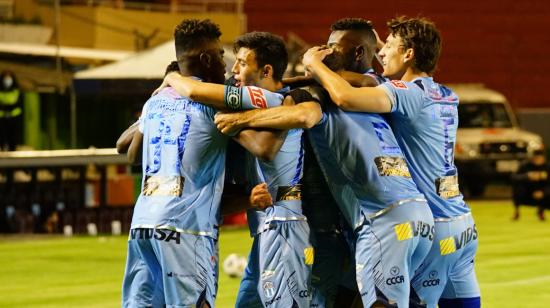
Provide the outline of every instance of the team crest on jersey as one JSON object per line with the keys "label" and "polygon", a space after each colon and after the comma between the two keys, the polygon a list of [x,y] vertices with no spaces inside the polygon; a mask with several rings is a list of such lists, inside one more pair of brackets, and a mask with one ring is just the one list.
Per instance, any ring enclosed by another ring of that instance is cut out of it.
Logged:
{"label": "team crest on jersey", "polygon": [[400,80],[391,80],[390,82],[395,88],[402,89],[408,89],[407,85],[402,81]]}
{"label": "team crest on jersey", "polygon": [[404,158],[400,157],[380,156],[374,159],[376,165],[380,176],[400,176],[410,178],[411,176],[406,162]]}
{"label": "team crest on jersey", "polygon": [[251,103],[254,107],[264,109],[262,108],[267,108],[267,101],[265,96],[263,92],[260,88],[252,87],[247,87],[250,96],[251,102]]}
{"label": "team crest on jersey", "polygon": [[262,286],[264,291],[264,294],[266,298],[272,298],[275,294],[275,292],[274,287],[272,282],[268,281],[265,281]]}

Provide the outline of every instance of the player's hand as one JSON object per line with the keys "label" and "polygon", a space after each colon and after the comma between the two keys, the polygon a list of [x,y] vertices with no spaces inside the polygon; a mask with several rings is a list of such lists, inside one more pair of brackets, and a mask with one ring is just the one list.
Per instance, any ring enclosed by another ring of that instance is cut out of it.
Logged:
{"label": "player's hand", "polygon": [[544,198],[544,192],[540,190],[538,190],[533,192],[532,197],[536,200],[540,200]]}
{"label": "player's hand", "polygon": [[386,43],[382,40],[380,38],[378,34],[374,28],[372,29],[374,34],[376,38],[377,43],[376,44],[377,51],[380,51],[383,47],[385,44]]}
{"label": "player's hand", "polygon": [[167,74],[163,80],[162,84],[152,93],[152,96],[156,95],[163,89],[170,86],[170,78],[177,76],[180,77],[182,76],[177,72],[171,72]]}
{"label": "player's hand", "polygon": [[240,113],[231,113],[217,112],[214,118],[214,121],[218,129],[224,134],[231,136],[235,136],[238,132],[244,128],[240,120]]}
{"label": "player's hand", "polygon": [[325,57],[333,52],[333,49],[329,48],[325,46],[316,46],[309,49],[308,50],[304,55],[302,61],[303,65],[307,67],[306,68],[310,67],[316,63],[321,63]]}
{"label": "player's hand", "polygon": [[252,190],[249,201],[253,208],[256,208],[262,210],[272,205],[273,201],[271,196],[268,190],[267,185],[266,183],[262,183],[257,185],[252,189]]}

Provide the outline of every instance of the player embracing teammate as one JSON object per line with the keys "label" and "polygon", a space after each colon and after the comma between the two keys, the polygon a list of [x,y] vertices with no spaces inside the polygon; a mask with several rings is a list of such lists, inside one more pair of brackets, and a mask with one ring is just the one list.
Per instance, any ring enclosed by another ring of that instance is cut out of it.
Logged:
{"label": "player embracing teammate", "polygon": [[[261,214],[261,223],[269,229],[255,228],[255,250],[261,250],[262,244],[275,249],[264,255],[278,256],[294,249],[298,258],[285,264],[282,258],[284,272],[325,261],[313,258],[314,250],[309,247],[306,227],[301,235],[277,229],[285,227],[285,221],[304,221],[300,209],[284,208],[288,202],[280,204],[277,201],[299,200],[303,148],[295,142],[292,129],[307,129],[308,147],[315,154],[304,157],[315,160],[319,166],[316,174],[323,177],[350,231],[348,238],[352,255],[354,255],[357,289],[366,308],[378,304],[386,307],[408,307],[409,305],[435,307],[480,307],[480,292],[475,275],[473,259],[477,248],[477,232],[468,206],[464,202],[459,189],[453,152],[459,115],[457,114],[458,97],[452,90],[434,82],[431,76],[440,56],[441,38],[434,24],[423,18],[396,18],[388,23],[390,33],[379,53],[387,82],[378,77],[370,85],[381,83],[378,87],[353,87],[348,83],[344,70],[373,77],[370,63],[378,42],[376,34],[368,22],[358,19],[340,23],[351,27],[332,30],[329,47],[313,47],[304,55],[303,64],[320,85],[296,93],[281,107],[282,95],[279,77],[275,78],[276,88],[262,85],[264,78],[273,78],[273,66],[261,63],[254,46],[243,46],[252,53],[254,65],[248,74],[246,55],[240,55],[244,72],[235,71],[242,85],[258,85],[273,91],[280,90],[278,95],[264,91],[264,104],[258,109],[241,96],[248,91],[237,87],[208,84],[172,74],[164,80],[179,94],[218,109],[238,111],[251,104],[251,111],[217,114],[216,123],[222,132],[234,135],[243,129],[290,129],[289,133],[277,135],[281,155],[287,155],[287,144],[292,143],[295,160],[283,161],[279,167],[276,156],[272,164],[255,158],[256,178],[250,180],[253,184],[279,178],[277,169],[292,166],[290,173],[295,175],[286,182],[269,186],[275,201],[274,209]],[[254,306],[284,307],[289,302],[291,306],[306,307],[313,291],[312,307],[336,307],[334,291],[321,290],[326,293],[315,299],[315,280],[313,290],[309,289],[309,269],[306,267],[298,284],[303,283],[305,302],[300,294],[293,298],[276,299],[277,284],[266,284],[266,277],[278,277],[278,264],[262,266],[262,253],[252,251],[251,259],[258,253],[260,267],[253,269],[248,283],[258,284],[247,289],[256,295],[240,296],[240,306],[257,296]],[[185,197],[185,182],[166,175],[158,179],[144,178],[144,194],[176,193],[178,198]],[[214,306],[215,280],[205,282],[206,289],[198,289],[192,303]],[[206,267],[216,271],[215,243],[211,240],[200,246],[208,247],[212,262]],[[160,168],[154,158],[157,154],[152,142],[150,159],[143,168]],[[294,194],[291,199],[279,199],[278,193],[282,186]],[[328,236],[320,225],[313,225],[314,237]],[[185,239],[185,229],[171,228],[179,232],[174,241],[192,241]],[[342,269],[341,260],[322,263],[337,270]],[[326,228],[332,235],[335,220],[328,219],[331,225]],[[286,276],[287,295],[294,296]],[[175,144],[185,132],[185,120]],[[307,206],[309,212],[316,212],[315,203]],[[174,288],[174,294],[178,294],[177,285],[163,287]],[[173,181],[164,189],[164,181]],[[328,210],[320,205],[318,211]],[[318,273],[329,272],[329,267]],[[215,272],[204,277],[215,277]],[[270,237],[273,233],[282,238]]]}

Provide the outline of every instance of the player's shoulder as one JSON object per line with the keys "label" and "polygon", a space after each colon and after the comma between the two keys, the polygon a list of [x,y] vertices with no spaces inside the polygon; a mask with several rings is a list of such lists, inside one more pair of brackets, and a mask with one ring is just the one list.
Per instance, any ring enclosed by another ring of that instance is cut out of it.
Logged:
{"label": "player's shoulder", "polygon": [[316,84],[314,85],[307,86],[300,88],[300,89],[308,93],[318,102],[321,103],[325,103],[329,101],[330,101],[330,97],[329,93],[320,85]]}
{"label": "player's shoulder", "polygon": [[388,80],[381,85],[383,85],[391,89],[393,89],[397,91],[402,91],[419,92],[423,91],[424,87],[424,86],[414,82],[415,81],[409,81],[411,82],[400,80]]}

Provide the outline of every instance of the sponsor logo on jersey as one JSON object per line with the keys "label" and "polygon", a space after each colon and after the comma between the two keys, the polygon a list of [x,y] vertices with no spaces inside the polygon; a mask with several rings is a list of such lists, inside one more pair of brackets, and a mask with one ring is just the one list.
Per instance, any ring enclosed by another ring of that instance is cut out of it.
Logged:
{"label": "sponsor logo on jersey", "polygon": [[410,178],[411,177],[405,158],[401,157],[379,156],[374,159],[376,165],[380,176],[398,176]]}
{"label": "sponsor logo on jersey", "polygon": [[402,89],[408,89],[407,85],[402,81],[400,80],[391,80],[390,82],[395,88]]}
{"label": "sponsor logo on jersey", "polygon": [[298,292],[298,296],[301,298],[309,298],[311,294],[312,293],[308,290],[301,290]]}
{"label": "sponsor logo on jersey", "polygon": [[449,199],[460,195],[458,180],[458,175],[452,175],[450,176],[446,176],[436,179],[435,184],[438,195],[444,199]]}
{"label": "sponsor logo on jersey", "polygon": [[275,270],[264,270],[261,275],[261,279],[263,280],[267,279],[271,277],[275,274]]}
{"label": "sponsor logo on jersey", "polygon": [[404,276],[403,275],[399,275],[400,271],[399,267],[398,266],[394,266],[390,269],[389,273],[393,276],[386,279],[386,284],[389,285],[400,284],[404,282],[405,280]]}
{"label": "sponsor logo on jersey", "polygon": [[160,176],[156,175],[154,176],[145,176],[142,192],[143,196],[165,196],[180,197],[183,191],[184,183],[184,178],[179,176]]}
{"label": "sponsor logo on jersey", "polygon": [[432,242],[435,230],[434,226],[422,221],[411,221],[395,225],[394,229],[398,241],[407,240],[418,236],[429,239]]}
{"label": "sponsor logo on jersey", "polygon": [[450,254],[462,248],[467,244],[472,241],[477,239],[478,235],[476,225],[467,228],[458,235],[453,236],[440,240],[440,251],[441,255],[445,255]]}
{"label": "sponsor logo on jersey", "polygon": [[140,239],[153,239],[168,242],[173,241],[180,245],[181,236],[179,232],[173,230],[159,229],[138,228],[130,230],[130,236],[131,240]]}
{"label": "sponsor logo on jersey", "polygon": [[412,228],[410,223],[408,222],[406,223],[399,224],[394,227],[394,228],[398,241],[403,241],[409,239],[411,239],[413,236]]}
{"label": "sponsor logo on jersey", "polygon": [[425,287],[429,287],[436,286],[440,284],[440,279],[437,278],[438,274],[438,272],[434,270],[429,273],[429,279],[422,281],[422,286]]}
{"label": "sponsor logo on jersey", "polygon": [[252,87],[247,87],[250,96],[251,102],[252,105],[257,108],[267,108],[267,101],[265,96],[263,92],[260,88]]}
{"label": "sponsor logo on jersey", "polygon": [[309,247],[304,249],[304,263],[307,265],[312,265],[314,262],[314,249],[313,247]]}

